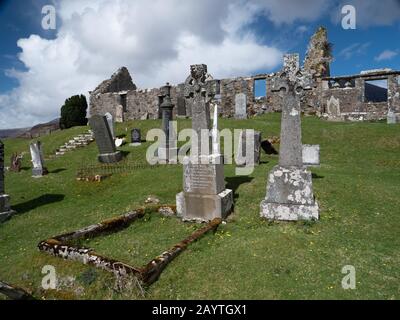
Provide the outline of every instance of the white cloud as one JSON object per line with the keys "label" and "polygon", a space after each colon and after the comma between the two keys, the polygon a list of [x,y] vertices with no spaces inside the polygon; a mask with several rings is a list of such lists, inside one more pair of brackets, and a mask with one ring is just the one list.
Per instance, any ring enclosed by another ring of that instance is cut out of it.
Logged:
{"label": "white cloud", "polygon": [[398,53],[397,51],[389,50],[385,50],[382,52],[377,56],[374,59],[379,62],[385,60],[389,60],[398,55]]}
{"label": "white cloud", "polygon": [[339,56],[345,57],[343,58],[345,59],[349,59],[353,57],[353,56],[357,56],[364,55],[371,44],[372,43],[368,42],[366,43],[356,43],[352,44],[347,47],[343,49],[339,52]]}
{"label": "white cloud", "polygon": [[260,69],[269,70],[281,63],[281,51],[277,48],[259,43],[255,34],[248,30],[241,30],[254,19],[256,12],[252,4],[245,3],[241,0],[205,0],[201,1],[159,0],[148,1],[144,0],[91,1],[63,0],[57,3],[58,27],[56,39],[48,40],[34,34],[25,39],[20,39],[17,44],[22,51],[18,58],[26,65],[27,71],[8,70],[8,75],[18,78],[19,86],[7,94],[0,95],[0,128],[23,127],[32,125],[38,122],[51,120],[59,115],[59,110],[65,99],[74,94],[87,93],[121,66],[127,66],[136,84],[141,88],[162,86],[167,81],[177,84],[184,81],[189,72],[189,65],[195,63],[207,63],[211,74],[217,78],[229,77],[235,75],[247,75]]}

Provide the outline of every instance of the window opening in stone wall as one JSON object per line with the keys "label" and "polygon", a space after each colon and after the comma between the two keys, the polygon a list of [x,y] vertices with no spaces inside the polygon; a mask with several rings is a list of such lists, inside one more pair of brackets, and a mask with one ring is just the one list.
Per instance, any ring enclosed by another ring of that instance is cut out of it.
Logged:
{"label": "window opening in stone wall", "polygon": [[388,85],[387,83],[387,79],[383,79],[381,80],[369,80],[365,81],[365,102],[387,102],[387,89]]}
{"label": "window opening in stone wall", "polygon": [[255,98],[259,98],[266,97],[266,79],[255,79],[254,82],[254,94]]}

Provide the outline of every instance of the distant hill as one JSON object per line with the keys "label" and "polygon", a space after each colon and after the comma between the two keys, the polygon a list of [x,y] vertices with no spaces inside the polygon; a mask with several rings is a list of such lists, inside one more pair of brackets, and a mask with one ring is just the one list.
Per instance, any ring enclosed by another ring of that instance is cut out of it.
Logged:
{"label": "distant hill", "polygon": [[29,128],[18,128],[16,129],[6,129],[0,130],[0,137],[1,139],[6,138],[14,138],[20,136],[29,130],[31,129]]}
{"label": "distant hill", "polygon": [[60,130],[59,123],[59,118],[58,118],[46,123],[38,124],[30,128],[24,128],[6,129],[0,130],[0,138],[14,138],[18,137],[27,138],[33,138],[41,136],[46,135],[56,130]]}

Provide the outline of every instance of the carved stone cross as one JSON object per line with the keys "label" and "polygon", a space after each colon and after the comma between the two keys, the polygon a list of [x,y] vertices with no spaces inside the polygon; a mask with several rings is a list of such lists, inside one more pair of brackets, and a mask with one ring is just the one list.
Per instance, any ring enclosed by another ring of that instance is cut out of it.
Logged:
{"label": "carved stone cross", "polygon": [[[212,80],[212,78],[207,72],[207,66],[204,64],[190,65],[190,76],[186,79],[184,89],[184,94],[186,98],[193,98],[192,111],[192,129],[197,133],[198,141],[198,150],[200,153],[201,147],[201,131],[205,129],[210,131],[211,127],[209,102],[216,93],[217,95],[217,81]],[[209,142],[209,136],[208,138],[208,144]]]}
{"label": "carved stone cross", "polygon": [[303,166],[302,159],[301,124],[301,116],[300,99],[304,90],[308,90],[312,89],[313,81],[311,75],[306,73],[299,68],[299,58],[298,54],[284,55],[284,65],[283,70],[276,75],[272,80],[271,91],[279,91],[283,97],[281,125],[280,148],[280,153],[279,164],[284,167],[295,166]]}

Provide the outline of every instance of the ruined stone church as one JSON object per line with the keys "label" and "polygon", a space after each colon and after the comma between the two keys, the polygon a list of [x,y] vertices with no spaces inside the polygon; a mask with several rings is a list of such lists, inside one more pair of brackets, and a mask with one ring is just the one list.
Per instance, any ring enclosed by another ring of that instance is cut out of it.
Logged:
{"label": "ruined stone church", "polygon": [[[311,38],[302,69],[311,74],[315,84],[312,90],[306,92],[302,98],[302,111],[307,114],[314,114],[325,119],[335,121],[345,121],[382,120],[391,117],[397,123],[400,119],[400,71],[388,69],[382,69],[363,71],[359,74],[330,77],[330,63],[332,59],[332,45],[328,42],[327,31],[321,26]],[[156,119],[161,118],[161,105],[165,96],[163,88],[139,89],[134,83],[126,67],[122,67],[107,80],[103,81],[95,90],[90,92],[90,115],[111,113],[117,122],[136,119]],[[216,93],[212,98],[214,103],[218,103],[221,116],[227,117],[246,118],[268,112],[281,111],[282,98],[281,93],[271,91],[271,81],[275,74],[271,73],[224,79],[214,79],[210,73],[206,73],[206,80]],[[174,115],[180,117],[191,117],[193,98],[185,95],[185,85],[189,78],[184,82],[171,86],[171,96],[174,106]],[[386,88],[373,84],[377,80],[388,82]],[[256,84],[264,89],[261,96],[256,96]]]}

